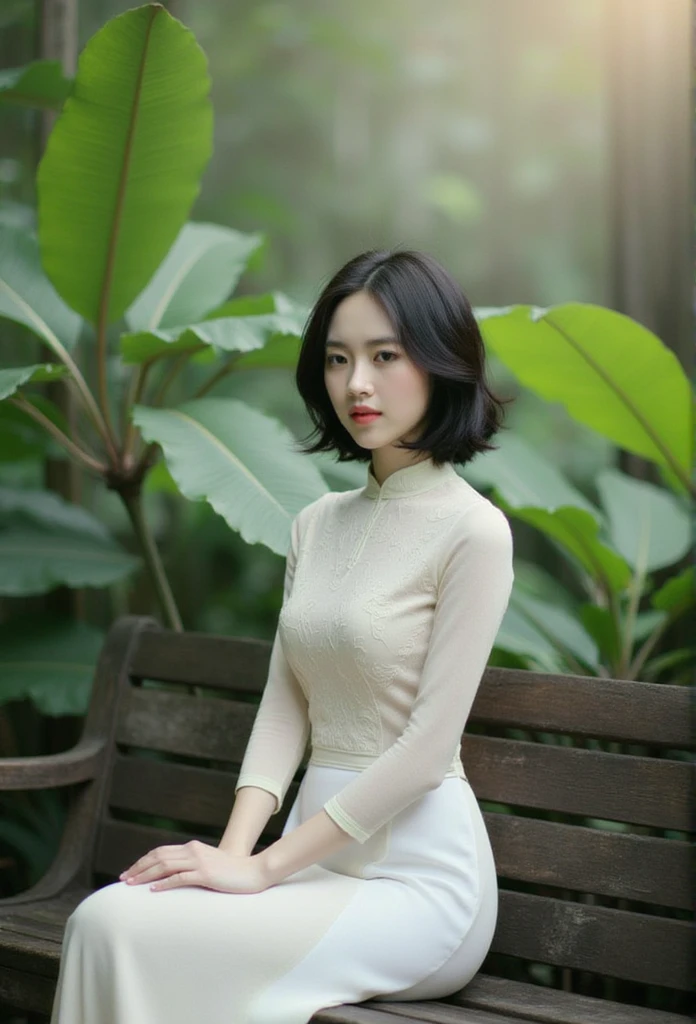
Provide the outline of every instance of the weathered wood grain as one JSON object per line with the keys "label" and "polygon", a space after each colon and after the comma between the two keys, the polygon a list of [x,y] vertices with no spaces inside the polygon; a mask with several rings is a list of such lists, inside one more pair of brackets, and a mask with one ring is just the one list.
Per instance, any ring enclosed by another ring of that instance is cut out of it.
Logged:
{"label": "weathered wood grain", "polygon": [[688,750],[696,748],[696,739],[690,721],[690,696],[688,687],[570,675],[556,675],[490,666],[485,673],[473,704],[468,721],[557,733]]}
{"label": "weathered wood grain", "polygon": [[487,800],[523,807],[540,809],[688,832],[692,827],[692,809],[690,796],[694,772],[693,765],[685,761],[620,754],[469,734],[465,734],[462,745],[462,759],[466,773],[479,800]]}
{"label": "weathered wood grain", "polygon": [[[462,743],[464,767],[479,800],[502,806],[483,810],[501,884],[499,917],[491,952],[684,992],[693,990],[692,922],[683,918],[692,907],[693,767],[686,753],[694,749],[688,692],[680,687],[490,668],[483,678]],[[114,623],[101,652],[83,737],[75,750],[45,758],[0,763],[0,788],[70,785],[70,811],[59,854],[45,878],[29,892],[0,902],[0,999],[20,1008],[48,1013],[58,967],[63,928],[71,909],[99,879],[112,878],[149,849],[194,838],[215,843],[225,826],[234,801],[234,787],[256,713],[256,703],[265,685],[271,647],[267,641],[170,632],[147,617],[127,616]],[[312,1020],[329,1024],[394,1024],[413,1020],[441,1024],[506,1024],[523,1019],[554,1024],[681,1024],[686,1018],[479,974],[464,990],[443,1000],[404,1003],[380,1000],[320,1010]],[[271,818],[258,849],[279,837],[303,773],[303,764],[289,790],[283,810]],[[584,748],[584,737],[637,744],[637,753],[612,753]],[[500,731],[510,728],[528,730],[529,740],[477,734],[481,725]],[[637,901],[640,910],[605,907],[592,902],[593,897]],[[628,831],[588,828],[591,817],[626,824]],[[537,743],[546,732],[574,737],[574,745]],[[681,833],[681,838],[639,833],[659,829]],[[150,825],[122,818],[137,815],[153,821]],[[566,822],[546,820],[551,815],[564,815]],[[538,887],[535,893],[515,891],[526,886]]]}
{"label": "weathered wood grain", "polygon": [[692,922],[523,893],[503,890],[501,894],[498,922],[491,950],[543,963],[575,968],[646,984],[653,984],[688,992],[693,989],[693,926]]}
{"label": "weathered wood grain", "polygon": [[467,986],[454,995],[446,997],[446,1001],[465,1007],[488,1010],[510,1016],[514,1020],[522,1019],[547,1024],[684,1024],[685,1019],[682,1015],[631,1005],[624,1004],[570,992],[561,991],[537,984],[531,984],[479,973]]}

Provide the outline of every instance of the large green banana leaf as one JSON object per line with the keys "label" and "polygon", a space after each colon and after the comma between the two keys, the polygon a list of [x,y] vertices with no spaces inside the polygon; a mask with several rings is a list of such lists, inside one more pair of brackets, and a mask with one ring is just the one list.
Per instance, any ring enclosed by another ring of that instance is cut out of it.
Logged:
{"label": "large green banana leaf", "polygon": [[597,646],[578,620],[573,614],[561,607],[520,592],[513,588],[511,603],[518,614],[549,640],[558,651],[573,658],[597,671],[599,667]]}
{"label": "large green banana leaf", "polygon": [[688,566],[678,574],[672,577],[657,590],[651,597],[651,602],[655,608],[666,611],[675,618],[682,614],[696,603],[696,574],[693,566]]}
{"label": "large green banana leaf", "polygon": [[65,77],[59,60],[37,60],[24,66],[0,70],[0,101],[32,107],[56,110],[60,109],[71,88],[71,80]]}
{"label": "large green banana leaf", "polygon": [[86,711],[95,667],[103,641],[103,632],[84,623],[58,620],[35,615],[30,617],[14,619],[0,625],[0,705],[11,701],[29,698],[42,713],[49,715],[81,715]]}
{"label": "large green banana leaf", "polygon": [[0,595],[21,596],[46,593],[58,585],[103,587],[127,576],[140,566],[140,560],[127,552],[113,539],[105,526],[85,509],[64,500],[52,492],[23,490],[0,487]]}
{"label": "large green banana leaf", "polygon": [[521,306],[476,311],[486,344],[526,387],[548,400],[564,403],[570,415],[626,449],[672,469],[683,487],[687,487],[691,464],[692,426],[692,399],[688,380],[675,355],[650,330],[623,314],[592,304],[568,303],[544,309]]}
{"label": "large green banana leaf", "polygon": [[602,513],[576,488],[568,481],[550,460],[537,453],[524,438],[511,432],[496,434],[495,442],[499,448],[481,454],[463,468],[461,475],[475,486],[484,487],[494,487],[504,498],[508,505],[514,507],[535,506],[551,510],[563,506],[571,505],[585,510],[599,522],[603,519]]}
{"label": "large green banana leaf", "polygon": [[202,319],[229,296],[246,268],[250,256],[262,244],[261,234],[246,234],[227,227],[206,223],[186,223],[148,285],[126,312],[126,321],[131,331],[147,331],[157,328],[168,328],[194,323]]}
{"label": "large green banana leaf", "polygon": [[554,643],[511,603],[506,610],[499,630],[495,640],[495,647],[525,658],[533,668],[546,672],[563,672],[566,667],[561,655]]}
{"label": "large green banana leaf", "polygon": [[607,510],[609,536],[614,547],[633,568],[640,568],[647,572],[675,564],[689,551],[692,541],[688,512],[672,494],[648,482],[633,478],[616,470],[606,469],[597,476],[597,483],[603,506]]}
{"label": "large green banana leaf", "polygon": [[63,302],[41,267],[38,243],[35,237],[25,230],[4,224],[0,230],[0,316],[24,324],[61,357],[74,346],[79,336],[82,324],[81,318]]}
{"label": "large green banana leaf", "polygon": [[191,32],[158,4],[146,4],[112,19],[90,39],[81,54],[74,86],[49,138],[37,175],[40,244],[45,270],[65,301],[92,323],[116,321],[146,285],[176,239],[199,190],[200,178],[212,151],[212,114],[206,58]]}
{"label": "large green banana leaf", "polygon": [[[0,402],[0,463],[15,461],[39,460],[47,457],[56,458],[66,458],[65,449],[59,445],[47,431],[21,409],[8,402]],[[65,416],[54,403],[37,393],[32,393],[30,397],[32,406],[37,409],[67,435],[71,432]]]}
{"label": "large green banana leaf", "polygon": [[592,515],[583,509],[569,506],[558,507],[552,511],[542,508],[510,505],[498,494],[496,502],[506,514],[528,523],[541,531],[564,553],[577,563],[595,583],[600,585],[608,592],[619,592],[627,586],[631,578],[631,570],[626,561],[600,538],[598,523]]}
{"label": "large green banana leaf", "polygon": [[131,364],[138,363],[163,355],[174,355],[201,343],[226,352],[246,352],[263,348],[270,339],[297,339],[301,327],[295,316],[279,313],[270,313],[251,316],[237,316],[207,320],[187,326],[166,330],[162,329],[126,334],[121,337],[121,351],[124,362]]}
{"label": "large green banana leaf", "polygon": [[248,544],[262,543],[280,555],[287,555],[291,519],[303,507],[328,491],[326,484],[312,460],[293,449],[293,436],[282,424],[240,401],[220,398],[202,398],[184,404],[175,409],[162,410],[139,406],[134,407],[133,419],[145,439],[161,446],[170,472],[182,494],[192,500],[206,500]]}
{"label": "large green banana leaf", "polygon": [[52,364],[34,364],[30,366],[0,369],[0,401],[12,395],[26,383],[52,381],[62,378],[66,372],[66,367]]}

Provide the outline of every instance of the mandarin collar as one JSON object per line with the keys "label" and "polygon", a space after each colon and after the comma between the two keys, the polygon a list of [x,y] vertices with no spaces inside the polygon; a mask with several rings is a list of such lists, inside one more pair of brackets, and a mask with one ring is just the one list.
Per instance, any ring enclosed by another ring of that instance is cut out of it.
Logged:
{"label": "mandarin collar", "polygon": [[371,461],[367,468],[367,482],[363,492],[364,496],[373,499],[397,498],[422,493],[459,475],[451,462],[447,462],[440,466],[436,466],[431,458],[427,458],[399,469],[391,473],[380,487],[373,473]]}

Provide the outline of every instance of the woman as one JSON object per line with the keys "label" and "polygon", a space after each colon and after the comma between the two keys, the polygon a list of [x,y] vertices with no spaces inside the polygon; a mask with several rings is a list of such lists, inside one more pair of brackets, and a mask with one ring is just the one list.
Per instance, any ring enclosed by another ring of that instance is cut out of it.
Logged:
{"label": "woman", "polygon": [[[367,252],[353,259],[326,285],[308,320],[296,374],[297,387],[321,436],[306,452],[336,451],[339,459],[368,462],[365,487],[322,495],[292,520],[282,606],[265,688],[239,776],[230,820],[218,847],[197,843],[155,849],[80,904],[68,921],[52,1024],[256,1024],[305,1024],[319,1008],[369,999],[428,999],[452,994],[473,979],[489,950],[497,918],[497,882],[493,856],[482,816],[458,755],[461,736],[514,582],[511,533],[505,516],[462,478],[453,467],[494,446],[487,442],[500,427],[502,404],[486,387],[484,346],[470,305],[450,275],[428,255],[398,250]],[[281,838],[258,855],[250,855],[270,815],[279,811],[311,735],[311,757]]]}

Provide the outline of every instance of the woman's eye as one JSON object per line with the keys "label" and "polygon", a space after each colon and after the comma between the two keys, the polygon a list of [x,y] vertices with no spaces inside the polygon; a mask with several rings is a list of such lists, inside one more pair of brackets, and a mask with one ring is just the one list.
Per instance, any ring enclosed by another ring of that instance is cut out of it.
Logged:
{"label": "woman's eye", "polygon": [[[391,357],[385,361],[387,362],[392,362],[399,358],[397,353],[389,350],[381,350],[376,354],[379,356],[388,356]],[[343,359],[343,356],[335,354],[329,354],[326,358],[326,362],[328,366],[339,365],[331,361],[337,359]]]}

